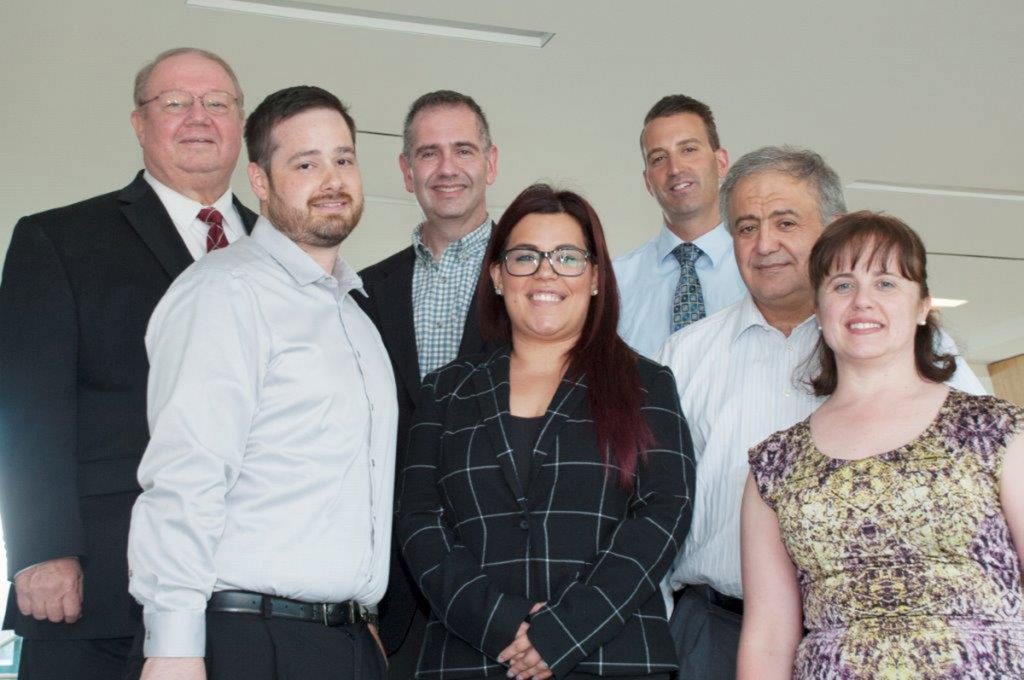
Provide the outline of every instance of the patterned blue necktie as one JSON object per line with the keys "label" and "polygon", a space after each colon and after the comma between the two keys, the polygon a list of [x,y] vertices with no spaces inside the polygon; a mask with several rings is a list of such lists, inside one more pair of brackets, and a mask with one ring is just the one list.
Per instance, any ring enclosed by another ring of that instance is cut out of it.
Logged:
{"label": "patterned blue necktie", "polygon": [[695,267],[695,262],[703,253],[698,247],[691,243],[682,243],[673,249],[672,253],[679,262],[681,267],[680,276],[673,298],[672,321],[672,333],[705,317],[705,308],[701,285]]}

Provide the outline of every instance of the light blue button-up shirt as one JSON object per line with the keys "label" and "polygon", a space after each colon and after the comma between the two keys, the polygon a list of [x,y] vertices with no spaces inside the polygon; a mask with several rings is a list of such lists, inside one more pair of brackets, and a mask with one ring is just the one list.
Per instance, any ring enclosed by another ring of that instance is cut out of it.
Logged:
{"label": "light blue button-up shirt", "polygon": [[[621,303],[619,334],[635,350],[646,357],[654,358],[671,333],[673,299],[680,275],[680,264],[671,251],[683,241],[664,224],[658,235],[640,247],[614,260],[613,265],[619,288]],[[704,253],[694,263],[701,285],[707,317],[739,300],[747,293],[734,257],[732,238],[722,223],[692,242]]]}

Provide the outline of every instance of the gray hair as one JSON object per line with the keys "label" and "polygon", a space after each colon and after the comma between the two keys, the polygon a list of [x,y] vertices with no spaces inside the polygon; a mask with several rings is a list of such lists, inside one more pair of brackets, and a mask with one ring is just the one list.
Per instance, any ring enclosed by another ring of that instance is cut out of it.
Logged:
{"label": "gray hair", "polygon": [[788,175],[795,179],[809,183],[817,191],[819,212],[822,225],[826,225],[836,217],[847,212],[841,181],[837,174],[820,155],[812,151],[788,146],[769,146],[747,153],[732,165],[720,189],[719,199],[721,215],[730,231],[732,227],[728,211],[729,200],[733,191],[741,180],[749,176],[766,172],[776,172]]}
{"label": "gray hair", "polygon": [[200,48],[190,47],[178,47],[161,52],[156,58],[142,67],[136,75],[134,83],[133,97],[136,108],[140,106],[146,101],[146,91],[153,71],[163,61],[181,55],[192,54],[202,57],[219,65],[227,74],[231,80],[235,89],[240,111],[244,105],[244,95],[239,82],[233,70],[227,62],[217,54]]}
{"label": "gray hair", "polygon": [[423,94],[413,102],[405,118],[403,128],[403,154],[407,160],[411,160],[413,151],[412,146],[412,126],[416,115],[422,111],[437,108],[466,106],[476,117],[477,121],[478,133],[483,145],[483,150],[488,150],[492,145],[489,124],[481,108],[472,97],[452,90],[439,90]]}

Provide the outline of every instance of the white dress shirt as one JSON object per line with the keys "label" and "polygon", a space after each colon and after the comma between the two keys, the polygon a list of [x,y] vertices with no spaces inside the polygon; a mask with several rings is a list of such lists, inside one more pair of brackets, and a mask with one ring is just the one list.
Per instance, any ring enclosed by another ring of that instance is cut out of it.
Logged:
{"label": "white dress shirt", "polygon": [[198,260],[207,253],[207,234],[210,226],[198,219],[199,211],[205,207],[217,208],[223,218],[222,226],[226,238],[230,244],[245,235],[244,224],[234,204],[230,188],[210,206],[206,206],[170,188],[152,176],[147,170],[143,174],[144,179],[149,183],[167,211],[176,229],[183,240],[194,260]]}
{"label": "white dress shirt", "polygon": [[[740,550],[740,512],[742,496],[748,472],[748,450],[772,434],[807,418],[825,399],[814,395],[804,382],[818,365],[810,361],[820,335],[813,315],[786,335],[768,324],[748,294],[735,305],[677,332],[665,344],[657,361],[670,367],[676,376],[682,408],[693,440],[696,463],[696,485],[693,520],[683,547],[668,578],[673,591],[689,584],[707,584],[719,592],[732,597],[742,597]],[[984,395],[984,388],[962,358],[957,355],[957,371],[948,384],[963,391]],[[957,354],[956,345],[943,333],[940,351]]]}
{"label": "white dress shirt", "polygon": [[339,259],[331,276],[261,216],[249,238],[203,257],[174,282],[154,312],[145,338],[150,361],[148,412],[151,438],[138,472],[143,491],[133,510],[129,541],[130,592],[144,606],[145,656],[205,656],[205,603],[214,590],[246,590],[312,602],[356,601],[371,607],[384,595],[388,577],[397,417],[396,391],[390,361],[377,331],[349,294],[363,285],[353,269]]}
{"label": "white dress shirt", "polygon": [[[680,263],[671,252],[683,241],[664,224],[658,235],[640,247],[614,260],[613,265],[619,289],[621,304],[619,334],[636,352],[653,359],[671,333],[673,300],[680,276]],[[724,224],[720,224],[692,242],[704,253],[695,261],[695,267],[702,291],[706,315],[710,316],[734,303],[746,294],[746,288],[739,273],[734,254],[732,239]]]}

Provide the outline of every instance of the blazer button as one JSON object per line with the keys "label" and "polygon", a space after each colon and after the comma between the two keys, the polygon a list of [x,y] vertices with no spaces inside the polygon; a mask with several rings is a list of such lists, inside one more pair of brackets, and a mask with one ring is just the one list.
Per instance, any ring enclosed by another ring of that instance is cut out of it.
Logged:
{"label": "blazer button", "polygon": [[522,520],[519,525],[521,529],[526,530],[530,529],[529,528],[529,524],[526,520]]}

